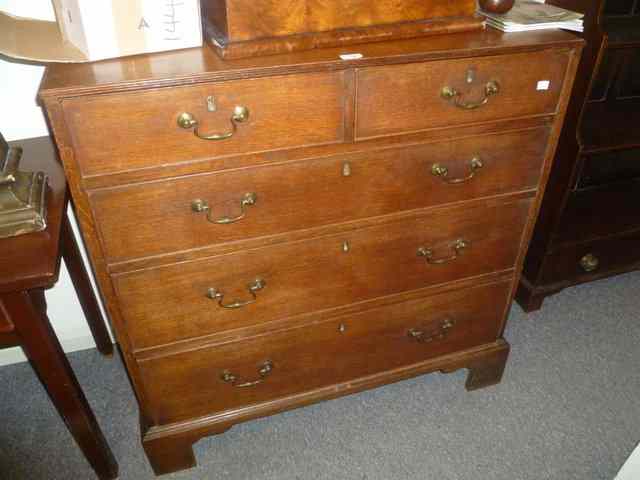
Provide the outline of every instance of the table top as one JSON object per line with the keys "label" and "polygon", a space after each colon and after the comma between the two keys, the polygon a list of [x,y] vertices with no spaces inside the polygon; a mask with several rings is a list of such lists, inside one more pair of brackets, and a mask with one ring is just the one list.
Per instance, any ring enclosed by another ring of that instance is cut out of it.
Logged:
{"label": "table top", "polygon": [[49,137],[38,138],[9,142],[11,146],[22,146],[24,152],[18,168],[24,171],[45,171],[49,178],[49,188],[47,194],[47,228],[41,232],[26,234],[10,238],[0,239],[0,292],[4,292],[36,288],[49,288],[57,281],[60,261],[59,247],[61,224],[67,206],[66,183],[63,170],[57,159],[54,147]]}

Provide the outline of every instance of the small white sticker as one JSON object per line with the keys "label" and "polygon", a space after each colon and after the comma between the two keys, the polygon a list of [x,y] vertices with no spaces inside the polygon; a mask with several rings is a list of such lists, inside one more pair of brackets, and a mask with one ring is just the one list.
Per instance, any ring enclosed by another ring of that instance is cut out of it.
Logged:
{"label": "small white sticker", "polygon": [[550,81],[546,80],[542,80],[537,82],[537,90],[548,90],[550,86]]}
{"label": "small white sticker", "polygon": [[355,60],[363,58],[363,54],[359,53],[351,53],[349,54],[341,54],[339,55],[340,59],[345,60]]}

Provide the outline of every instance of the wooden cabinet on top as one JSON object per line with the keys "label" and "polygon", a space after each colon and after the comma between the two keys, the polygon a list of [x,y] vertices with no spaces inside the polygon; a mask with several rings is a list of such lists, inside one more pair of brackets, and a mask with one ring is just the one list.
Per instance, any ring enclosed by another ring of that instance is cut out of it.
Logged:
{"label": "wooden cabinet on top", "polygon": [[205,34],[212,47],[224,58],[234,58],[279,53],[323,47],[345,46],[359,43],[417,37],[433,34],[479,29],[483,28],[482,17],[475,14],[477,3],[473,0],[459,0],[446,2],[432,0],[324,0],[202,0]]}
{"label": "wooden cabinet on top", "polygon": [[361,59],[344,61],[336,49],[224,62],[206,48],[79,65],[50,66],[40,92],[64,164],[85,240],[140,406],[143,445],[156,473],[162,474],[195,465],[191,445],[203,436],[224,431],[235,423],[424,373],[469,368],[469,390],[500,382],[509,347],[501,336],[555,148],[582,42],[568,33],[551,31],[508,35],[490,30],[417,40],[360,45]]}

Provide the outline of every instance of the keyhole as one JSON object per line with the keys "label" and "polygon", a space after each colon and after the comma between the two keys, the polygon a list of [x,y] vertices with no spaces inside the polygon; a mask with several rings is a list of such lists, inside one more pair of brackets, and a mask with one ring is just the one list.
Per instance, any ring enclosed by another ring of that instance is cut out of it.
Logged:
{"label": "keyhole", "polygon": [[476,77],[475,70],[473,69],[469,69],[468,71],[467,69],[466,79],[466,83],[468,84],[472,84],[475,80],[475,75]]}
{"label": "keyhole", "polygon": [[208,96],[207,99],[207,108],[208,112],[215,112],[217,108],[216,105],[214,96]]}

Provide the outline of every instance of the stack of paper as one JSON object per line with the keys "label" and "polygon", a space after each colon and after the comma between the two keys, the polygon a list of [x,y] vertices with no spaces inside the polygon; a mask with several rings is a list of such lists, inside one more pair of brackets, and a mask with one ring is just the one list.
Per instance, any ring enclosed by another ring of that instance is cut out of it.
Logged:
{"label": "stack of paper", "polygon": [[534,30],[551,29],[565,29],[579,32],[583,32],[583,19],[584,15],[551,5],[532,0],[516,0],[513,8],[505,14],[498,14],[482,12],[487,18],[488,25],[504,32],[518,32]]}

